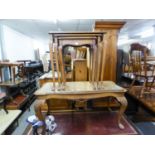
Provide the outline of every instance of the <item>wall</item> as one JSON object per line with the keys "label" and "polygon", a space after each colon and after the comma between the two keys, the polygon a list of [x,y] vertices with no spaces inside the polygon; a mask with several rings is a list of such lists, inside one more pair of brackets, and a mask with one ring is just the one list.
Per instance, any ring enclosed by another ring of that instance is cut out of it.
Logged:
{"label": "wall", "polygon": [[42,58],[47,50],[48,52],[49,50],[49,44],[48,46],[49,41],[47,40],[33,40],[33,45],[35,52],[37,50],[38,51],[39,49],[40,59],[42,59]]}
{"label": "wall", "polygon": [[2,27],[0,22],[0,60],[2,60],[2,37],[1,39],[2,31]]}
{"label": "wall", "polygon": [[142,44],[146,46],[150,49],[150,55],[155,56],[155,35],[151,36],[153,37],[147,38],[142,40],[141,43]]}
{"label": "wall", "polygon": [[9,59],[11,61],[21,60],[28,59],[34,60],[34,53],[33,40],[29,37],[10,28],[4,25],[2,25],[2,30],[3,35],[1,35],[3,42],[3,53],[5,53],[5,59]]}
{"label": "wall", "polygon": [[3,59],[8,59],[11,61],[22,60],[26,59],[25,60],[29,59],[31,60],[35,60],[36,56],[36,51],[38,52],[39,50],[40,58],[41,60],[47,50],[48,52],[49,50],[49,40],[45,40],[35,39],[29,37],[5,25],[0,21],[0,60]]}
{"label": "wall", "polygon": [[126,44],[124,45],[118,46],[118,49],[122,49],[124,52],[128,53],[130,49],[130,44]]}
{"label": "wall", "polygon": [[[19,32],[18,32],[11,28],[5,25],[3,25],[0,21],[0,60],[8,59],[9,60],[12,62],[12,61],[23,60],[35,60],[36,56],[35,53],[36,49],[40,51],[38,52],[41,54],[46,53],[44,52],[48,50],[47,42],[43,41],[39,42],[39,44],[38,44],[38,40],[35,40]],[[9,74],[8,69],[5,69],[4,78],[7,81],[9,78]],[[37,44],[34,43],[36,43],[37,41]]]}
{"label": "wall", "polygon": [[2,60],[1,51],[1,43],[0,46],[0,60]]}

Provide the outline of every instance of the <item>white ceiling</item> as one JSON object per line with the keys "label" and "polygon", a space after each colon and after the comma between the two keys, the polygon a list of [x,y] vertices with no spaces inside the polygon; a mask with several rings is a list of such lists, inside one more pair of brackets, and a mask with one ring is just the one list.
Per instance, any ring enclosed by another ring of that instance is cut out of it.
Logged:
{"label": "white ceiling", "polygon": [[[1,19],[0,22],[26,35],[35,39],[44,40],[48,40],[49,37],[48,34],[49,31],[92,31],[95,21],[99,20],[103,20],[105,19],[72,19],[64,20],[52,19],[54,20],[46,19]],[[155,20],[151,19],[115,19],[111,21],[125,21],[126,23],[120,32],[120,37],[124,35],[128,35],[130,37],[128,38],[133,38],[138,37],[137,34],[138,33],[145,30],[150,28],[155,25]],[[106,22],[107,20],[107,19],[105,20]],[[112,20],[110,19],[109,19],[110,21]]]}

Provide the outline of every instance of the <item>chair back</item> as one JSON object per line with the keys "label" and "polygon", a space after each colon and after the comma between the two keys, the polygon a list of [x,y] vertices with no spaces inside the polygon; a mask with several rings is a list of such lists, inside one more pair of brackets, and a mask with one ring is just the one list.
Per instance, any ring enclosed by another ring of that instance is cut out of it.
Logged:
{"label": "chair back", "polygon": [[142,75],[143,72],[143,75],[147,76],[147,72],[146,59],[148,52],[148,51],[147,47],[144,46],[137,43],[135,44],[131,44],[130,51],[130,62],[132,67],[132,71],[135,76],[135,74]]}

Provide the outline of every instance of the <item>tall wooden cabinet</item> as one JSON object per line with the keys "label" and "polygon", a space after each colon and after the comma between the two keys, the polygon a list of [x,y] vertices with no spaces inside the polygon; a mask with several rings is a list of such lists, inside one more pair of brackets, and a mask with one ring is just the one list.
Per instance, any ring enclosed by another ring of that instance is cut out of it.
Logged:
{"label": "tall wooden cabinet", "polygon": [[96,21],[95,24],[94,31],[101,32],[106,32],[104,36],[104,42],[103,40],[104,47],[103,51],[105,54],[102,60],[102,63],[104,63],[104,67],[103,78],[102,80],[110,80],[116,82],[116,73],[117,55],[117,47],[118,33],[119,31],[125,23],[126,22],[114,22],[100,21]]}

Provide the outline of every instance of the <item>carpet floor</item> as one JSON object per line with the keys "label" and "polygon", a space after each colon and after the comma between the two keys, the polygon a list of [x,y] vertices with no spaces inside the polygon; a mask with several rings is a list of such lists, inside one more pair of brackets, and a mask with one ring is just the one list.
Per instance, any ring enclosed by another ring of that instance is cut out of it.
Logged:
{"label": "carpet floor", "polygon": [[[126,128],[122,130],[118,127],[117,122],[117,112],[109,112],[103,111],[105,112],[97,111],[95,112],[82,112],[62,113],[55,113],[51,114],[55,117],[56,124],[57,122],[57,127],[53,133],[53,135],[136,135],[140,133],[135,129],[135,128],[132,123],[127,120],[125,116],[123,117],[122,122],[122,123],[125,127]],[[23,134],[32,134],[32,127],[29,125],[26,129]]]}

